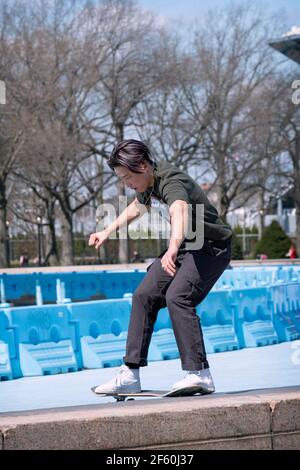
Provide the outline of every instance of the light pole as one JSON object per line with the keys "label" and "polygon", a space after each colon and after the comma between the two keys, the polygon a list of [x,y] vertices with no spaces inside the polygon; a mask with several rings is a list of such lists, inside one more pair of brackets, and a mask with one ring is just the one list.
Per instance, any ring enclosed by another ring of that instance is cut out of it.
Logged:
{"label": "light pole", "polygon": [[36,221],[37,219],[38,233],[38,266],[41,266],[42,264],[42,226],[42,218],[39,216],[38,215]]}
{"label": "light pole", "polygon": [[246,222],[246,218],[245,207],[243,207],[243,224],[242,233],[243,237],[242,238],[242,246],[243,256],[245,255],[246,249],[246,228],[245,226]]}
{"label": "light pole", "polygon": [[10,252],[10,232],[9,227],[10,223],[9,220],[6,220],[6,254],[7,266],[10,267],[10,257],[11,259]]}
{"label": "light pole", "polygon": [[259,216],[258,233],[258,239],[260,240],[262,238],[262,234],[264,225],[264,211],[265,210],[261,209],[259,211]]}

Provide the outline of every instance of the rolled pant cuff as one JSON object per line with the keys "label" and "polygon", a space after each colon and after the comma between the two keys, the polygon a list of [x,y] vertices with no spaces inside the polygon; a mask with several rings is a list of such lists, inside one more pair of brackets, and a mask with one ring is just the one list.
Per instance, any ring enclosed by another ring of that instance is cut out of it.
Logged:
{"label": "rolled pant cuff", "polygon": [[142,359],[138,360],[129,358],[131,357],[125,356],[124,355],[123,360],[125,365],[132,364],[133,364],[139,367],[143,367],[148,365],[147,359]]}
{"label": "rolled pant cuff", "polygon": [[195,363],[188,363],[182,364],[182,370],[191,371],[197,370],[201,370],[209,368],[209,364],[206,360],[205,362]]}

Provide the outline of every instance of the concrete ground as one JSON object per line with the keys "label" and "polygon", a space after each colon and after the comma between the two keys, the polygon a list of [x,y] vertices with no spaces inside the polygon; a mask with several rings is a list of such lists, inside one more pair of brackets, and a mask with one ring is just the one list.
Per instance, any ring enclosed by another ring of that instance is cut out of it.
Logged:
{"label": "concrete ground", "polygon": [[[300,341],[295,341],[259,348],[249,348],[237,351],[209,355],[210,366],[214,379],[217,393],[223,393],[262,389],[271,389],[281,387],[300,386]],[[90,391],[91,387],[111,379],[116,372],[116,368],[85,370],[79,372],[49,376],[27,377],[0,383],[0,413],[4,414],[23,411],[49,409],[89,405],[115,403],[114,399],[110,397],[98,397]],[[150,362],[149,366],[141,369],[141,380],[143,389],[169,390],[172,384],[184,376],[179,360],[169,360],[171,361]]]}

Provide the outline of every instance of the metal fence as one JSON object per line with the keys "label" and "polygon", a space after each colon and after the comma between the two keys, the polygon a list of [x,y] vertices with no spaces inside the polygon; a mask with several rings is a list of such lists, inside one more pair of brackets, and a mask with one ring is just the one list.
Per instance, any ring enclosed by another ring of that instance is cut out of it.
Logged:
{"label": "metal fence", "polygon": [[[119,240],[108,240],[103,246],[101,252],[93,247],[88,246],[88,237],[74,237],[74,264],[78,265],[99,264],[114,264],[119,262],[118,256]],[[29,266],[34,266],[45,265],[44,261],[47,254],[46,242],[44,236],[39,239],[17,239],[11,238],[7,240],[7,250],[10,267],[20,266],[20,257],[25,254],[27,255]],[[128,262],[142,262],[147,259],[156,257],[166,248],[168,240],[160,239],[138,239],[136,240],[128,239]],[[58,255],[60,256],[62,243],[60,239],[57,240]]]}

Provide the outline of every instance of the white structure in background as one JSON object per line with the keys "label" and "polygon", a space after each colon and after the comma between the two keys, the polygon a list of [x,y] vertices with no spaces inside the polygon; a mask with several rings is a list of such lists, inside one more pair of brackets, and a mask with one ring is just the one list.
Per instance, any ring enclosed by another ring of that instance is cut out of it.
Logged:
{"label": "white structure in background", "polygon": [[[288,236],[292,237],[296,236],[296,208],[284,209],[282,207],[282,201],[280,198],[277,202],[277,214],[266,214],[264,217],[264,227],[270,225],[273,220],[277,220],[281,226]],[[228,223],[233,227],[238,226],[251,228],[255,225],[257,228],[259,225],[259,212],[254,208],[239,208],[229,213],[227,217]]]}

